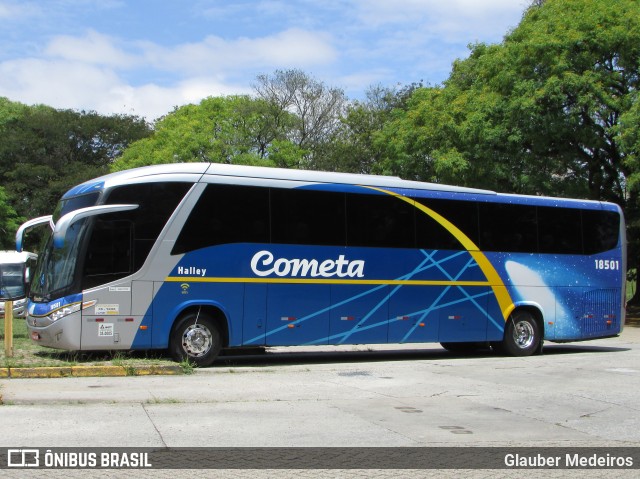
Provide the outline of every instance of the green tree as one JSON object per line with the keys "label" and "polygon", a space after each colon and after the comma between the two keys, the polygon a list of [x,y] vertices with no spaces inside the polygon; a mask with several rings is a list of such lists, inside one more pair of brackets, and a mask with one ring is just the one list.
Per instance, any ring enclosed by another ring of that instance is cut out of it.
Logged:
{"label": "green tree", "polygon": [[400,93],[392,89],[378,85],[371,87],[367,90],[365,100],[346,103],[344,108],[345,112],[338,123],[322,144],[322,154],[313,155],[309,168],[322,170],[358,173],[373,173],[375,166],[379,163],[381,156],[380,148],[375,144],[375,137],[389,119],[393,108],[397,106]]}
{"label": "green tree", "polygon": [[4,188],[0,186],[0,249],[8,249],[13,250],[15,247],[15,233],[17,229],[22,221],[22,218],[19,218],[17,214],[9,202]]}
{"label": "green tree", "polygon": [[634,93],[637,88],[640,35],[640,7],[637,1],[550,0],[535,3],[526,12],[520,24],[498,45],[475,44],[468,59],[456,62],[450,77],[441,88],[416,91],[407,108],[398,112],[379,139],[389,145],[382,167],[386,171],[439,181],[457,178],[466,184],[522,193],[566,195],[609,200],[625,205],[625,178],[631,173],[619,144],[618,126],[621,115],[634,105]]}
{"label": "green tree", "polygon": [[[628,153],[621,149],[618,133],[621,116],[633,106],[639,79],[640,53],[640,4],[634,0],[620,0],[615,2],[578,0],[565,1],[549,0],[540,6],[530,8],[520,25],[507,39],[498,65],[513,62],[514,80],[495,75],[501,83],[495,89],[504,95],[511,89],[506,119],[516,126],[531,153],[525,156],[532,171],[549,170],[561,180],[582,183],[585,197],[613,201],[625,206],[625,179],[631,174],[624,159]],[[553,187],[564,193],[562,183]],[[555,168],[547,167],[549,160],[553,161]]]}
{"label": "green tree", "polygon": [[118,115],[103,116],[93,112],[78,112],[70,110],[57,110],[43,105],[30,107],[0,101],[0,176],[11,204],[20,216],[31,218],[52,212],[53,207],[64,192],[72,186],[107,172],[110,164],[120,155],[131,141],[151,134],[149,127],[141,118]]}
{"label": "green tree", "polygon": [[23,115],[28,108],[26,105],[16,102],[11,101],[5,97],[0,97],[0,132],[4,132],[7,124]]}
{"label": "green tree", "polygon": [[632,107],[621,116],[618,131],[621,148],[624,153],[626,166],[630,172],[627,181],[627,197],[626,210],[629,245],[630,270],[628,274],[629,279],[636,282],[635,294],[630,302],[636,305],[640,302],[640,297],[637,286],[638,273],[640,269],[639,261],[640,253],[640,102],[636,91]]}
{"label": "green tree", "polygon": [[254,88],[259,99],[267,103],[266,113],[268,122],[277,139],[286,140],[295,145],[304,156],[294,166],[302,168],[311,168],[322,163],[324,155],[331,146],[347,101],[342,89],[327,86],[322,82],[315,80],[302,71],[295,70],[278,70],[272,75],[259,75]]}
{"label": "green tree", "polygon": [[470,127],[463,124],[474,119],[465,119],[467,95],[463,95],[459,90],[452,88],[429,87],[416,90],[411,97],[402,103],[402,108],[396,108],[392,113],[391,118],[374,137],[374,144],[381,152],[381,161],[374,165],[373,171],[377,173],[395,175],[408,179],[441,183],[467,184],[480,178],[473,178],[468,174],[470,165],[468,149],[475,145],[465,143],[464,130]]}
{"label": "green tree", "polygon": [[291,122],[291,114],[283,111],[278,119],[279,125],[274,125],[270,111],[271,106],[264,101],[246,96],[230,96],[228,97],[210,97],[203,100],[197,105],[188,105],[177,108],[156,123],[154,134],[131,145],[119,160],[114,163],[112,170],[119,170],[144,165],[195,161],[272,166],[289,166],[296,163],[303,154],[303,150],[295,145],[288,143],[278,128]]}

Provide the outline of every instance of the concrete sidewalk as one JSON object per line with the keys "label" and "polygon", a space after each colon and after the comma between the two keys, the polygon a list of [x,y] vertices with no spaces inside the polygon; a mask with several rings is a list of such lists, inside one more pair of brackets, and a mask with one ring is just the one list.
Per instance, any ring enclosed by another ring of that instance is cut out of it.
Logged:
{"label": "concrete sidewalk", "polygon": [[[195,371],[192,375],[129,377],[76,377],[0,380],[0,421],[3,433],[0,447],[150,447],[159,449],[185,447],[456,447],[460,446],[515,447],[640,447],[640,420],[636,396],[640,386],[640,327],[629,326],[620,337],[563,345],[547,344],[543,355],[521,358],[484,354],[467,357],[451,354],[436,345],[282,348],[261,356],[221,358],[214,367]],[[129,477],[269,477],[284,471],[221,471],[156,471],[145,476],[134,470]],[[521,477],[525,471],[444,471],[391,472],[383,477]],[[308,471],[288,472],[282,477],[373,477],[381,471],[358,471]],[[637,471],[571,471],[587,477],[637,477]],[[527,477],[562,477],[566,471],[526,471]],[[69,477],[69,471],[43,471],[56,477]],[[107,471],[96,473],[107,478]]]}

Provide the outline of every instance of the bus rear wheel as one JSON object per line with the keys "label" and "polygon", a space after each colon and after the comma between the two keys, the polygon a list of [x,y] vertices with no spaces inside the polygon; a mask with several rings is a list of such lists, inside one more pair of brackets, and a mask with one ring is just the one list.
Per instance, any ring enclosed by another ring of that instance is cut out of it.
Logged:
{"label": "bus rear wheel", "polygon": [[171,356],[178,362],[187,361],[199,367],[206,367],[211,365],[217,357],[222,347],[222,340],[220,330],[215,321],[207,314],[196,311],[187,314],[179,319],[171,334],[169,347]]}
{"label": "bus rear wheel", "polygon": [[505,353],[514,356],[529,356],[535,353],[540,346],[542,340],[540,327],[535,317],[531,312],[524,310],[513,312],[506,326],[503,340],[499,349]]}

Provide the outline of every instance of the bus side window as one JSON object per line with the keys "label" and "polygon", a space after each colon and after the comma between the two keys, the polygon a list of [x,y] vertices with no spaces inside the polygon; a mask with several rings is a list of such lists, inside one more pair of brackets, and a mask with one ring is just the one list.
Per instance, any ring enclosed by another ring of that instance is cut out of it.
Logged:
{"label": "bus side window", "polygon": [[540,253],[557,254],[582,254],[583,250],[581,228],[581,221],[580,210],[567,208],[538,207],[539,247]]}
{"label": "bus side window", "polygon": [[284,189],[272,188],[271,193],[271,217],[272,223],[271,234],[273,243],[336,246],[345,246],[345,201],[343,193],[301,189]]}
{"label": "bus side window", "polygon": [[[467,237],[477,245],[478,241],[478,203],[471,201],[446,200],[426,198],[415,198],[415,200],[439,214],[461,231]],[[426,213],[418,211],[416,218],[417,247],[426,249],[457,250],[465,249],[458,238]]]}
{"label": "bus side window", "polygon": [[620,217],[616,212],[610,211],[582,210],[583,233],[585,254],[596,254],[614,249],[619,244]]}
{"label": "bus side window", "polygon": [[92,231],[84,266],[84,277],[83,288],[86,289],[127,276],[133,272],[132,252],[133,246],[133,225],[131,221],[111,220],[104,218],[96,218]]}
{"label": "bus side window", "polygon": [[416,210],[414,206],[389,195],[363,195],[347,194],[347,246],[402,248],[415,248],[415,214]]}
{"label": "bus side window", "polygon": [[242,242],[247,243],[269,243],[269,190],[265,188],[248,186],[209,184],[192,210],[177,239],[171,253],[174,255],[216,245]]}
{"label": "bus side window", "polygon": [[536,207],[527,205],[492,203],[480,203],[480,229],[482,233],[480,240],[480,249],[484,251],[525,252],[538,252],[538,235]]}

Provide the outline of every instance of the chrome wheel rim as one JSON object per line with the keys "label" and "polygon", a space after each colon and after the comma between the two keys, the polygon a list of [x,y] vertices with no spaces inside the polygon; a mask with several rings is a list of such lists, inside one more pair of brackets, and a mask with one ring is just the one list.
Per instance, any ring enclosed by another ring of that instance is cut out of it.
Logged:
{"label": "chrome wheel rim", "polygon": [[201,324],[194,324],[187,327],[182,336],[182,346],[185,352],[191,357],[199,357],[204,355],[211,349],[213,342],[212,335],[209,329]]}
{"label": "chrome wheel rim", "polygon": [[535,332],[532,324],[526,321],[515,322],[513,330],[513,335],[514,341],[517,346],[522,349],[526,349],[532,345],[535,339]]}

